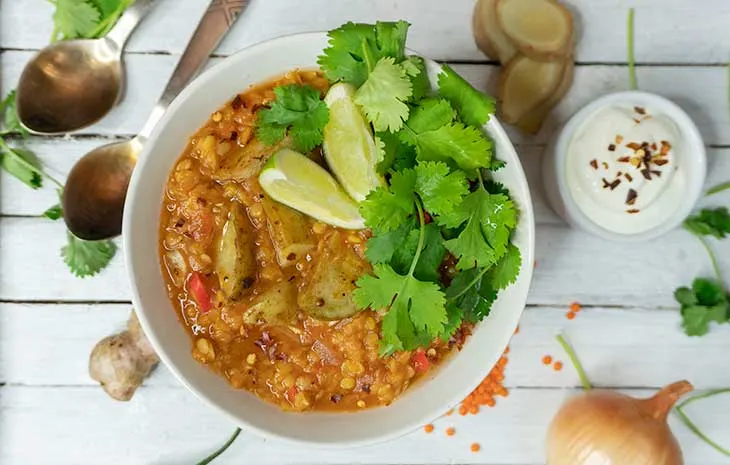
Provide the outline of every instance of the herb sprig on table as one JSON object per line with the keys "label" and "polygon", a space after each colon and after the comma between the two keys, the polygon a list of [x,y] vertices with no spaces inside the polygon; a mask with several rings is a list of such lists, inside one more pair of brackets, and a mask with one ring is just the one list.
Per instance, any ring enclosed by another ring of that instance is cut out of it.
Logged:
{"label": "herb sprig on table", "polygon": [[[45,180],[55,185],[60,200],[64,185],[48,173],[33,152],[25,148],[23,142],[30,135],[20,124],[15,103],[15,92],[11,91],[0,103],[0,167],[32,189],[40,189]],[[124,11],[132,4],[135,0],[49,0],[56,7],[53,16],[54,26],[51,41],[81,38],[89,39],[103,36],[111,29]],[[116,245],[111,241],[84,241],[67,232],[67,243],[61,250],[61,256],[73,274],[79,277],[93,276],[106,267],[116,253]],[[39,215],[56,221],[64,216],[59,202]]]}
{"label": "herb sprig on table", "polygon": [[703,209],[698,214],[688,217],[684,223],[684,228],[697,237],[707,251],[712,263],[715,274],[715,279],[698,278],[694,280],[691,287],[680,287],[675,292],[675,299],[681,304],[682,325],[687,335],[694,336],[702,336],[708,332],[710,323],[714,322],[721,324],[730,322],[730,297],[724,287],[722,276],[715,255],[705,237],[711,236],[721,240],[730,234],[730,214],[725,206],[712,209]]}
{"label": "herb sprig on table", "polygon": [[[355,99],[374,130],[382,161],[378,167],[388,180],[388,185],[372,191],[360,205],[361,214],[374,233],[366,247],[366,256],[373,265],[373,274],[360,278],[354,297],[359,306],[385,311],[382,327],[381,354],[386,355],[398,350],[410,350],[427,345],[435,338],[449,339],[463,321],[477,322],[488,315],[499,290],[514,282],[521,266],[520,251],[509,242],[517,221],[517,212],[506,190],[488,179],[490,169],[499,169],[504,164],[493,159],[492,143],[480,129],[494,111],[494,101],[475,89],[445,64],[438,76],[438,91],[432,93],[424,61],[421,57],[404,55],[409,23],[401,22],[371,25],[349,23],[329,32],[330,42],[318,61],[329,81],[350,83],[357,88]],[[449,252],[458,271],[443,280],[441,267]]]}

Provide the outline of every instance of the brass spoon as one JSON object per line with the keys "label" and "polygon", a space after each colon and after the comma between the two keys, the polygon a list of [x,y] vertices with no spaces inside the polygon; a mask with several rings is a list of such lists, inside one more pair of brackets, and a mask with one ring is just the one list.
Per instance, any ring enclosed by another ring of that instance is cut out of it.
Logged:
{"label": "brass spoon", "polygon": [[71,132],[95,123],[106,115],[116,104],[122,95],[124,76],[121,53],[129,36],[149,10],[154,0],[137,0],[122,16],[114,27],[105,37],[98,39],[63,41],[52,44],[39,52],[24,68],[17,90],[17,111],[21,124],[30,131],[37,134],[55,134]]}
{"label": "brass spoon", "polygon": [[70,231],[78,237],[87,240],[101,240],[121,234],[123,209],[130,178],[138,157],[153,128],[173,100],[192,79],[208,60],[209,56],[247,4],[249,0],[212,0],[187,46],[154,110],[138,135],[129,141],[109,144],[92,150],[75,164],[68,176],[62,199],[65,222]]}

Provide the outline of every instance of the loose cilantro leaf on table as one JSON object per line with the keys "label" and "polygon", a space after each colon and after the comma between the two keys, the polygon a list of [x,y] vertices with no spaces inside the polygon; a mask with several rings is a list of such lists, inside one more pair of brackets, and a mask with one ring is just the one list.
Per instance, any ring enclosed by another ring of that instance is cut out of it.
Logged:
{"label": "loose cilantro leaf on table", "polygon": [[682,325],[687,335],[694,336],[701,336],[707,333],[711,322],[726,323],[730,320],[730,303],[722,285],[714,281],[702,278],[694,279],[691,289],[686,287],[678,288],[675,292],[675,298],[681,305]]}
{"label": "loose cilantro leaf on table", "polygon": [[703,209],[699,214],[688,217],[684,223],[686,229],[696,235],[704,236],[709,235],[721,239],[730,233],[730,213],[726,207],[719,207],[714,209]]}
{"label": "loose cilantro leaf on table", "polygon": [[61,249],[61,254],[66,264],[74,275],[81,277],[93,276],[107,266],[116,252],[116,246],[111,240],[93,241],[85,241],[74,236],[71,232],[67,232],[68,244]]}
{"label": "loose cilantro leaf on table", "polygon": [[56,7],[53,15],[54,27],[51,41],[84,38],[89,39],[101,37],[107,34],[124,11],[132,4],[135,0],[49,0]]}
{"label": "loose cilantro leaf on table", "polygon": [[323,130],[329,119],[329,111],[326,104],[320,99],[321,95],[319,91],[310,86],[293,84],[276,87],[274,91],[276,98],[267,109],[259,110],[257,135],[263,142],[269,145],[274,145],[285,137],[288,129],[297,150],[304,153],[308,152],[323,142]]}
{"label": "loose cilantro leaf on table", "polygon": [[0,136],[13,134],[17,134],[25,138],[27,137],[29,133],[21,124],[17,113],[16,100],[16,91],[12,90],[0,103],[0,115],[2,115],[2,131],[0,131]]}
{"label": "loose cilantro leaf on table", "polygon": [[484,125],[489,120],[489,115],[495,113],[495,103],[493,99],[485,94],[475,89],[451,68],[447,65],[442,65],[442,71],[438,76],[439,95],[449,100],[458,113],[462,121],[468,125],[480,127]]}
{"label": "loose cilantro leaf on table", "polygon": [[361,108],[373,125],[375,131],[385,131],[396,132],[403,126],[403,122],[408,118],[409,108],[405,103],[412,94],[412,85],[404,68],[396,63],[392,57],[386,57],[379,60],[365,82],[356,92],[355,101]]}
{"label": "loose cilantro leaf on table", "polygon": [[19,148],[12,148],[5,143],[4,140],[0,139],[0,164],[5,171],[12,175],[32,189],[39,189],[42,185],[44,175],[37,157],[31,152],[25,149]]}

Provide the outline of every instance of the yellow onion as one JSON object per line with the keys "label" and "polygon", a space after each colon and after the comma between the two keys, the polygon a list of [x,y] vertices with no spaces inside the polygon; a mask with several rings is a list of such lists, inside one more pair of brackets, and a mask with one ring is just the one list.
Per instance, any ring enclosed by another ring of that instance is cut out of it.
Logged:
{"label": "yellow onion", "polygon": [[588,391],[569,400],[563,405],[553,420],[548,431],[546,449],[547,454],[546,465],[683,465],[681,450],[667,423],[668,414],[680,397],[694,389],[688,381],[680,381],[664,387],[652,397],[647,399],[637,399],[613,391],[597,390]]}

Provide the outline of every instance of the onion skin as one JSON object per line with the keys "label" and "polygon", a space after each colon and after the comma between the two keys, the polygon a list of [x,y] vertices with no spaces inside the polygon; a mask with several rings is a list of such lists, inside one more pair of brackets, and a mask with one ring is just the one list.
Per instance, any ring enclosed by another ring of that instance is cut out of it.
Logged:
{"label": "onion skin", "polygon": [[667,415],[681,396],[693,390],[693,386],[688,381],[680,381],[665,387],[649,399],[636,399],[613,391],[597,390],[588,391],[569,400],[562,406],[549,427],[546,445],[546,465],[683,465],[684,461],[681,450],[667,423]]}

